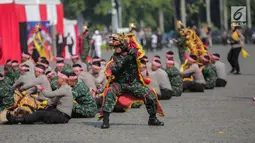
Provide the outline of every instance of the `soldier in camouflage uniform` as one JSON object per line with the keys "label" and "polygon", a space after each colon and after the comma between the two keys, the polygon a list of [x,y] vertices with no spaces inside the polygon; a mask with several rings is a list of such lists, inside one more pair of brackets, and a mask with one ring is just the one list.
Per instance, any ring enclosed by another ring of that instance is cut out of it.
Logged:
{"label": "soldier in camouflage uniform", "polygon": [[71,66],[69,64],[65,64],[64,61],[65,60],[57,60],[56,65],[55,72],[57,73],[63,71],[67,72],[71,72],[72,70],[71,71]]}
{"label": "soldier in camouflage uniform", "polygon": [[11,64],[11,68],[7,68],[7,70],[5,74],[5,76],[9,78],[10,79],[12,84],[14,84],[15,80],[17,80],[19,77],[20,76],[19,71],[19,65],[17,60],[13,60]]}
{"label": "soldier in camouflage uniform", "polygon": [[8,77],[4,77],[4,82],[5,80],[6,84],[12,86],[13,83],[12,82],[10,78]]}
{"label": "soldier in camouflage uniform", "polygon": [[72,112],[72,117],[77,118],[93,118],[97,114],[98,110],[95,99],[93,97],[91,93],[89,88],[82,82],[78,82],[78,76],[74,73],[69,73],[69,80],[68,82],[69,84],[72,88],[72,93],[74,100],[74,102]]}
{"label": "soldier in camouflage uniform", "polygon": [[[13,94],[14,94],[14,90],[11,90],[11,85],[9,85],[8,81],[7,82],[5,77],[4,78],[2,74],[0,74],[0,112],[4,110],[6,108],[11,107],[9,106],[13,105],[14,101]],[[8,80],[9,80],[8,78],[7,81]]]}
{"label": "soldier in camouflage uniform", "polygon": [[172,96],[181,96],[183,89],[183,80],[179,71],[174,65],[175,63],[173,59],[171,58],[167,59],[166,60],[166,68],[165,70],[168,75],[168,77],[172,87]]}
{"label": "soldier in camouflage uniform", "polygon": [[12,60],[8,59],[6,62],[5,66],[4,67],[4,73],[5,77],[4,78],[8,85],[12,85],[13,84],[12,80],[8,77],[8,73],[10,75],[12,74],[10,74],[12,70],[11,69],[11,64]]}
{"label": "soldier in camouflage uniform", "polygon": [[208,56],[201,56],[201,60],[203,61],[204,66],[202,68],[202,72],[206,83],[204,85],[205,89],[213,89],[216,85],[217,76],[216,71],[212,65],[211,63],[210,65],[210,57]]}
{"label": "soldier in camouflage uniform", "polygon": [[4,73],[6,73],[9,67],[10,68],[11,68],[11,64],[12,60],[11,59],[7,59],[9,60],[6,60],[6,62],[4,66]]}
{"label": "soldier in camouflage uniform", "polygon": [[53,91],[60,88],[58,84],[57,85],[58,76],[56,76],[56,73],[51,71],[47,71],[49,72],[46,72],[46,75],[48,79],[50,82],[52,90]]}
{"label": "soldier in camouflage uniform", "polygon": [[185,61],[185,59],[184,54],[186,49],[185,44],[186,40],[186,36],[184,34],[183,36],[183,31],[182,31],[184,27],[183,26],[182,22],[180,21],[178,21],[177,26],[177,31],[178,29],[176,38],[177,42],[179,57],[182,65]]}
{"label": "soldier in camouflage uniform", "polygon": [[[138,75],[142,76],[138,69],[139,68],[137,63],[143,55],[139,56],[137,55],[141,54],[141,51],[137,51],[139,47],[133,47],[130,49],[125,42],[116,39],[117,37],[113,37],[113,42],[109,44],[115,48],[115,52],[112,57],[112,60],[108,64],[106,68],[106,75],[109,79],[110,84],[105,88],[104,95],[101,117],[103,117],[103,123],[101,127],[103,129],[109,128],[109,116],[115,107],[117,96],[120,96],[123,91],[126,91],[133,94],[135,97],[143,99],[147,110],[150,116],[149,118],[148,125],[157,126],[162,126],[165,124],[158,120],[156,116],[157,110],[160,105],[154,92],[142,83],[143,80],[138,78]],[[131,46],[137,46],[136,44]],[[130,39],[133,40],[135,39]]]}
{"label": "soldier in camouflage uniform", "polygon": [[79,44],[80,48],[79,51],[80,49],[80,53],[81,61],[84,62],[85,62],[87,57],[89,56],[89,53],[91,49],[91,44],[92,36],[87,26],[84,26],[83,29],[84,30],[81,36],[80,35]]}

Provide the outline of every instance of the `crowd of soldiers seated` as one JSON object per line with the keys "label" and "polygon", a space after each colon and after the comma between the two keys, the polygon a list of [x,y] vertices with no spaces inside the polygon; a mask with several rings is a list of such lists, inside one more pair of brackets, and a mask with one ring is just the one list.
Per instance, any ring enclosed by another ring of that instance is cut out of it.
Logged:
{"label": "crowd of soldiers seated", "polygon": [[[32,123],[36,122],[55,123],[66,123],[72,118],[94,118],[100,109],[104,90],[107,83],[107,79],[104,74],[106,66],[106,61],[97,57],[93,57],[91,61],[86,64],[80,60],[78,56],[72,56],[73,66],[66,64],[63,57],[56,57],[56,68],[52,69],[49,65],[49,63],[45,57],[40,57],[37,63],[34,63],[30,55],[23,53],[22,58],[23,63],[19,64],[17,60],[7,60],[4,70],[4,74],[0,74],[0,116],[7,117],[4,119],[1,117],[0,121],[6,121],[11,124],[18,123]],[[180,71],[174,60],[174,52],[168,51],[165,56],[166,62],[165,69],[161,63],[161,57],[156,54],[150,62],[146,56],[140,59],[142,64],[141,71],[144,77],[149,80],[148,85],[150,88],[154,88],[160,100],[164,100],[171,99],[172,96],[181,96],[182,93],[187,91],[192,92],[204,92],[204,89],[212,89],[215,87],[224,87],[227,83],[224,63],[220,62],[220,54],[214,54],[211,56],[204,56],[198,57],[191,55],[187,58],[187,62],[184,68]],[[139,108],[142,104],[141,102],[137,103],[133,102],[132,108]],[[125,111],[116,107],[115,111]],[[199,65],[198,60],[201,61]]]}

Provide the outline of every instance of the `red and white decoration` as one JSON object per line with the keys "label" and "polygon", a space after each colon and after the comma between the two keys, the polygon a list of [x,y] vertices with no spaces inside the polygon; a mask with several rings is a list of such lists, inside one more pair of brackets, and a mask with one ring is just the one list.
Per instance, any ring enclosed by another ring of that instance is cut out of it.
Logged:
{"label": "red and white decoration", "polygon": [[1,0],[0,3],[0,57],[0,64],[4,64],[7,59],[13,59],[20,61],[21,57],[20,39],[19,24],[20,22],[35,21],[49,21],[53,24],[56,24],[56,32],[59,33],[64,34],[64,30],[63,17],[64,17],[63,10],[63,6],[59,0],[5,0]]}

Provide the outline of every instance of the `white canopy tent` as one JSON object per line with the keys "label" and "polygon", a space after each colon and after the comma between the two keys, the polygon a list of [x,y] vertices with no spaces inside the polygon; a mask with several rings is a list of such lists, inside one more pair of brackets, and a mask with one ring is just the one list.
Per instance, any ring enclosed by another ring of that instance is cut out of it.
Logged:
{"label": "white canopy tent", "polygon": [[[0,0],[0,14],[1,12],[0,21],[0,35],[5,38],[2,38],[0,46],[2,47],[4,53],[1,59],[0,58],[0,63],[4,63],[7,58],[15,59],[20,61],[21,46],[20,41],[20,33],[19,24],[23,22],[47,21],[50,21],[53,26],[52,35],[55,36],[55,33],[60,33],[64,35],[64,23],[63,25],[64,20],[63,6],[60,0]],[[13,47],[13,51],[15,51],[15,54],[5,51],[10,51],[9,47]],[[55,53],[55,48],[53,48],[53,53]],[[7,40],[11,38],[13,40]]]}

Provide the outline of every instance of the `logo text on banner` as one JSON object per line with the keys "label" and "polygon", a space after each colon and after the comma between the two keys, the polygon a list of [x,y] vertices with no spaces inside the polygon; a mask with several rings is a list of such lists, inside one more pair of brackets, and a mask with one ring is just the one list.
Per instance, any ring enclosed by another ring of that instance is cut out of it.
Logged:
{"label": "logo text on banner", "polygon": [[246,6],[231,6],[231,23],[234,24],[241,26],[245,26],[247,22],[246,19]]}

